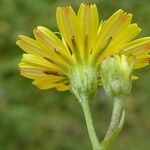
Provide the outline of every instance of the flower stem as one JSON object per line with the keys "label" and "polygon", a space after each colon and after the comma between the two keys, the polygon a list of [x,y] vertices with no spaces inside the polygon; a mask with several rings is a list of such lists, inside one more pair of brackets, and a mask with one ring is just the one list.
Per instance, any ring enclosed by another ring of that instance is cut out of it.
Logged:
{"label": "flower stem", "polygon": [[106,140],[116,128],[117,128],[120,121],[121,116],[123,107],[123,97],[122,96],[118,96],[113,98],[114,100],[114,105],[112,115],[110,124],[105,136],[104,140]]}
{"label": "flower stem", "polygon": [[82,106],[85,118],[88,131],[90,139],[92,144],[93,150],[103,150],[102,146],[100,145],[98,139],[94,128],[92,119],[90,110],[89,105],[89,101],[85,99],[86,100],[82,100],[81,104]]}

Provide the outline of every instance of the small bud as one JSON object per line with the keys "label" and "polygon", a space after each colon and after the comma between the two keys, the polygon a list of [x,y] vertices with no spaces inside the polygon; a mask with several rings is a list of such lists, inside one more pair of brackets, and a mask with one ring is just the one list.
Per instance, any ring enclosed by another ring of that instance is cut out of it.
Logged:
{"label": "small bud", "polygon": [[74,68],[71,70],[70,85],[70,89],[71,91],[81,103],[83,99],[84,100],[87,99],[89,100],[91,99],[92,100],[94,99],[97,93],[98,86],[97,81],[97,75],[95,69],[94,69],[91,67],[84,66],[80,66],[76,68]]}
{"label": "small bud", "polygon": [[101,65],[101,74],[103,85],[107,95],[110,96],[114,97],[115,96],[125,96],[129,94],[131,90],[132,86],[132,81],[131,77],[133,70],[133,69],[135,62],[135,58],[132,56],[118,55],[114,55],[109,57],[104,60],[103,61]]}

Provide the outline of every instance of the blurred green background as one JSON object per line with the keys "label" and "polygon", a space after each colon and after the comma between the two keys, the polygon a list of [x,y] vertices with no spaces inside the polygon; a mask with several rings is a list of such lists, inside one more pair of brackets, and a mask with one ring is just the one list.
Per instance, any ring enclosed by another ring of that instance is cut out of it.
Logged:
{"label": "blurred green background", "polygon": [[[56,7],[59,6],[72,5],[77,10],[78,7],[81,1],[79,0],[0,0],[0,150],[80,150],[90,150],[92,149],[85,125],[82,111],[78,102],[69,92],[58,92],[55,90],[42,91],[31,85],[31,81],[21,76],[17,65],[20,61],[23,53],[15,44],[18,34],[24,34],[33,38],[32,31],[36,26],[41,25],[45,26],[54,31],[58,31],[55,18]],[[150,89],[150,69],[147,67],[134,73],[139,76],[139,79],[133,83],[133,88],[132,93],[126,100],[126,122],[123,130],[116,142],[113,146],[112,150],[146,150],[150,149]],[[95,2],[98,6],[102,18],[105,19],[118,9],[121,8],[134,14],[134,22],[137,22],[143,30],[139,37],[144,36],[150,36],[150,22],[149,18],[150,14],[150,6],[149,0],[96,0],[90,1],[86,0],[86,2]],[[91,106],[94,122],[98,136],[102,139],[108,126],[112,109],[112,101],[107,99],[102,88],[101,88],[97,99],[91,103]]]}

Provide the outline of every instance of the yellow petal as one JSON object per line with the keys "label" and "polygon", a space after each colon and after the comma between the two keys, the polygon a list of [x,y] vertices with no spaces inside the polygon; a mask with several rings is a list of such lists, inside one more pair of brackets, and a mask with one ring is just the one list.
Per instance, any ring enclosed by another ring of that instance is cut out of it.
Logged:
{"label": "yellow petal", "polygon": [[83,39],[84,47],[84,51],[82,55],[86,58],[87,58],[89,53],[90,53],[90,49],[91,50],[96,39],[96,38],[95,34],[96,35],[98,31],[99,21],[99,17],[96,5],[95,4],[91,5],[87,5],[82,3],[79,8],[78,12],[78,16],[81,26],[81,28],[83,32]]}
{"label": "yellow petal", "polygon": [[48,89],[57,87],[61,86],[59,85],[64,83],[61,81],[65,79],[63,77],[51,76],[50,77],[42,79],[38,79],[32,82],[32,84],[36,86],[40,89]]}
{"label": "yellow petal", "polygon": [[148,54],[150,51],[150,37],[143,37],[145,38],[141,38],[133,41],[131,42],[130,42],[124,46],[122,51],[121,52],[121,53],[126,54],[130,54],[135,55],[137,56],[146,53],[144,54]]}
{"label": "yellow petal", "polygon": [[63,61],[64,61],[70,65],[72,64],[71,58],[72,59],[71,55],[68,49],[60,39],[51,31],[44,27],[40,26],[38,26],[34,31],[35,36],[37,40],[43,48],[50,52],[50,56],[51,55],[63,63]]}
{"label": "yellow petal", "polygon": [[63,58],[56,56],[56,54],[49,51],[51,50],[44,48],[46,47],[41,47],[41,45],[37,41],[25,36],[21,35],[19,35],[18,38],[17,42],[16,42],[18,46],[24,50],[26,52],[33,55],[41,57],[48,58],[46,59],[50,61],[55,64],[56,64],[55,66],[59,65],[57,66],[61,67],[65,69],[68,69],[70,64],[71,65],[73,64],[70,62],[74,62],[70,60],[72,59],[69,59],[68,57],[69,64],[68,62],[68,66],[64,61],[64,60],[61,59]]}
{"label": "yellow petal", "polygon": [[20,35],[19,34],[18,39],[16,43],[18,46],[26,52],[30,54],[31,54],[44,57],[49,57],[49,53],[40,47],[39,43],[35,40],[26,36]]}
{"label": "yellow petal", "polygon": [[22,75],[30,79],[34,79],[44,77],[42,78],[47,77],[48,77],[48,75],[44,73],[44,69],[42,70],[41,68],[35,67],[29,65],[23,64],[25,63],[20,63],[19,66],[21,74]]}
{"label": "yellow petal", "polygon": [[100,57],[106,57],[110,55],[112,55],[116,53],[119,53],[119,51],[124,45],[130,41],[139,34],[141,30],[137,25],[138,24],[130,24],[127,29],[124,30],[115,36],[115,38],[113,38],[111,42],[104,52],[102,56]]}
{"label": "yellow petal", "polygon": [[147,58],[143,59],[137,59],[135,66],[135,70],[136,69],[142,68],[149,65],[149,59]]}
{"label": "yellow petal", "polygon": [[64,70],[61,68],[50,62],[43,58],[42,57],[29,54],[24,54],[22,59],[22,63],[26,65],[29,65],[34,67],[43,68],[43,70],[54,70],[61,73],[64,73]]}
{"label": "yellow petal", "polygon": [[60,83],[55,86],[58,91],[65,91],[69,90],[70,87],[68,87],[70,86],[62,83]]}
{"label": "yellow petal", "polygon": [[41,32],[40,33],[40,37],[41,35],[40,39],[41,43],[45,44],[49,49],[65,54],[67,54],[69,58],[70,54],[70,53],[69,51],[62,41],[50,30],[42,26],[38,26],[37,29],[37,31]]}
{"label": "yellow petal", "polygon": [[136,23],[132,23],[134,24],[130,24],[126,30],[122,31],[122,32],[120,35],[119,33],[116,39],[115,37],[115,41],[118,41],[120,45],[121,44],[124,44],[130,41],[134,38],[140,33],[142,29],[139,27],[138,26]]}
{"label": "yellow petal", "polygon": [[[94,59],[102,48],[104,47],[109,39],[111,39],[111,40],[108,46],[115,41],[116,38],[120,38],[119,36],[124,33],[124,31],[128,29],[132,18],[132,15],[130,14],[128,14],[122,10],[119,10],[115,13],[107,20],[105,22],[98,33],[97,37],[97,41],[93,49],[93,61],[95,61],[95,59]],[[105,52],[105,49],[101,55],[101,57],[104,57],[108,51]],[[107,46],[106,48],[108,48]]]}
{"label": "yellow petal", "polygon": [[81,60],[80,55],[81,57],[80,53],[83,48],[83,36],[81,30],[80,23],[79,25],[79,20],[72,8],[71,6],[67,7],[62,7],[64,8],[58,7],[57,10],[56,14],[57,22],[58,26],[62,36],[65,40],[71,49],[74,54],[76,58],[76,59]]}
{"label": "yellow petal", "polygon": [[22,75],[28,78],[32,79],[43,78],[48,77],[52,75],[60,76],[64,76],[62,73],[57,71],[57,70],[45,68],[41,66],[33,66],[29,64],[23,63],[23,62],[19,64],[20,72],[21,70],[21,75]]}

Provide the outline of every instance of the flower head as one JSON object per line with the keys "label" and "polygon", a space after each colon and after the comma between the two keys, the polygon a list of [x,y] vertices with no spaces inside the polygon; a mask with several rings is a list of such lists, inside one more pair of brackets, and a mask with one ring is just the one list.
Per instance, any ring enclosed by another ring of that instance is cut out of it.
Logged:
{"label": "flower head", "polygon": [[[87,5],[82,3],[80,6],[77,15],[74,11],[71,6],[67,7],[58,7],[56,13],[56,17],[58,26],[60,33],[60,38],[54,33],[45,27],[39,26],[33,30],[34,35],[36,39],[32,39],[28,37],[21,35],[18,36],[17,44],[21,48],[27,53],[23,55],[22,61],[19,65],[22,75],[33,80],[33,84],[41,89],[55,88],[62,91],[70,89],[70,80],[73,84],[72,78],[72,72],[80,72],[78,71],[73,71],[77,68],[84,68],[86,71],[80,71],[84,74],[84,72],[94,72],[94,77],[97,77],[95,81],[97,85],[101,82],[99,70],[100,71],[99,67],[103,59],[112,55],[118,54],[122,54],[127,56],[132,55],[136,58],[135,69],[144,67],[148,65],[150,56],[148,53],[150,52],[150,37],[145,37],[137,40],[131,41],[134,38],[139,34],[141,30],[136,23],[131,23],[132,18],[132,14],[124,12],[123,10],[119,10],[115,12],[112,16],[105,21],[100,22],[97,8],[95,4],[91,5]],[[92,68],[90,71],[85,68]]]}
{"label": "flower head", "polygon": [[131,90],[132,86],[132,80],[131,75],[132,77],[133,70],[135,63],[136,60],[135,59],[133,56],[128,56],[128,57],[124,55],[118,56],[120,55],[115,55],[113,56],[107,57],[101,64],[101,72],[103,84],[105,90],[107,95],[110,96],[114,97],[117,96],[125,96],[129,94]]}

